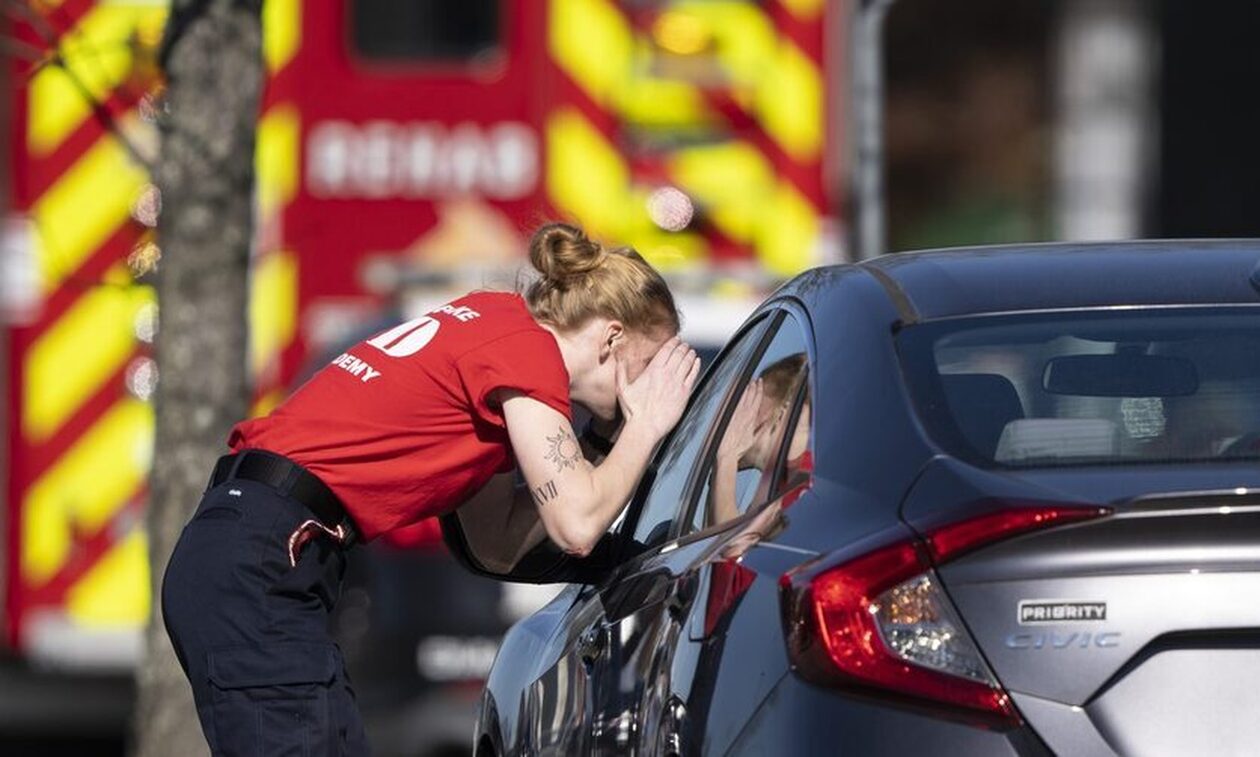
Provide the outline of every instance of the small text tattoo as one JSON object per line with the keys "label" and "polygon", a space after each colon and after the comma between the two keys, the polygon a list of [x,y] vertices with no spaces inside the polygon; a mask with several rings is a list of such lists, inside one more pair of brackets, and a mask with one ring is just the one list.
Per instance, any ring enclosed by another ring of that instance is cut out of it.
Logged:
{"label": "small text tattoo", "polygon": [[547,437],[550,446],[546,455],[547,459],[554,463],[558,472],[567,468],[575,468],[580,457],[580,448],[576,439],[570,431],[560,427],[556,435]]}
{"label": "small text tattoo", "polygon": [[542,485],[531,489],[531,493],[534,500],[539,506],[544,505],[556,498],[558,491],[554,480],[550,480]]}

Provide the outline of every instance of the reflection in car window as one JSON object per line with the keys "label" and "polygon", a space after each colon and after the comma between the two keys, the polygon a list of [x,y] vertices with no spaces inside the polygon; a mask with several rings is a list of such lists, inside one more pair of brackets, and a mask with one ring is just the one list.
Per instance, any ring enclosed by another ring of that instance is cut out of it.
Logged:
{"label": "reflection in car window", "polygon": [[656,460],[656,477],[644,503],[634,531],[633,541],[645,546],[654,546],[666,537],[675,519],[686,503],[682,500],[687,482],[718,412],[754,349],[758,346],[763,329],[758,325],[744,333],[721,360],[714,366],[666,446],[659,451]]}
{"label": "reflection in car window", "polygon": [[[782,322],[777,333],[759,360],[750,380],[743,388],[715,447],[692,525],[699,529],[727,522],[771,498],[770,486],[781,457],[783,466],[790,471],[808,462],[809,430],[810,426],[808,400],[794,415],[794,408],[806,382],[808,367],[803,333],[794,318],[789,315]],[[789,471],[782,479],[792,478]]]}

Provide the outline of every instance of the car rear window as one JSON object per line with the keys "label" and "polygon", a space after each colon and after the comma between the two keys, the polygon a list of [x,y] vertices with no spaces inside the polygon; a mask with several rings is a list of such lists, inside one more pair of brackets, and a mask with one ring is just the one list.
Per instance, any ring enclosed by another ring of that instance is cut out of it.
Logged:
{"label": "car rear window", "polygon": [[986,466],[1021,467],[1201,461],[1260,458],[1260,308],[1119,308],[1069,313],[992,315],[925,322],[903,329],[896,338],[903,369],[917,411],[932,438],[949,453]]}

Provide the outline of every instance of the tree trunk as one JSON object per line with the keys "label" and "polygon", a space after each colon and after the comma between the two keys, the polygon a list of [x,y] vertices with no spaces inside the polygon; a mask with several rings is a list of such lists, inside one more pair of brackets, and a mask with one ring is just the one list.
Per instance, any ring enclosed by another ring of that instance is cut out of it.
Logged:
{"label": "tree trunk", "polygon": [[207,749],[196,718],[190,688],[179,667],[161,622],[160,587],[165,567],[179,533],[199,499],[216,457],[223,454],[227,431],[247,412],[246,337],[247,270],[252,233],[254,139],[264,73],[261,52],[261,0],[174,0],[161,55],[167,77],[166,110],[162,119],[162,147],[155,178],[164,202],[157,232],[162,254],[156,277],[161,322],[156,344],[160,381],[155,395],[156,445],[147,520],[154,603],[143,658],[137,672],[138,693],[133,751],[139,757],[206,754]]}

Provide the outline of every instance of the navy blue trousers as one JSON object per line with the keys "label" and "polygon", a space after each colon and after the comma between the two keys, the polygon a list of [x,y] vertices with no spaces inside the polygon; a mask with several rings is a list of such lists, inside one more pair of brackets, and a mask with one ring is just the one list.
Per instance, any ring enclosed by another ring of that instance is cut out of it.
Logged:
{"label": "navy blue trousers", "polygon": [[329,635],[329,613],[337,598],[345,568],[345,549],[327,538],[317,537],[304,547],[295,568],[289,565],[288,537],[301,522],[314,517],[304,506],[263,483],[231,478],[207,492],[180,537],[165,574],[160,597],[166,629],[191,684],[202,729],[214,755],[292,755],[304,757],[368,754],[368,745],[340,650]]}

